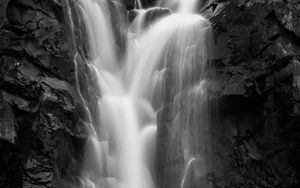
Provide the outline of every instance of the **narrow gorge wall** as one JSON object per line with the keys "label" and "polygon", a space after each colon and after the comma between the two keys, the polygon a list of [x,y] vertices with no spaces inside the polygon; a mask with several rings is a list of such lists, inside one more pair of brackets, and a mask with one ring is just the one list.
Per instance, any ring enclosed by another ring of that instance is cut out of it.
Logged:
{"label": "narrow gorge wall", "polygon": [[248,1],[239,0],[235,1],[209,1],[201,11],[210,18],[214,28],[215,59],[217,87],[211,88],[219,94],[218,102],[220,121],[212,127],[213,172],[209,178],[214,187],[250,187],[299,187],[299,146],[300,142],[299,125],[299,81],[300,51],[300,1],[295,0],[285,1]]}
{"label": "narrow gorge wall", "polygon": [[86,119],[82,101],[76,89],[75,65],[73,59],[76,51],[73,43],[70,20],[66,1],[48,0],[37,1],[29,0],[1,0],[0,5],[0,187],[11,188],[26,187],[30,188],[39,187],[64,187],[71,182],[75,181],[80,172],[84,148],[84,142],[86,137],[85,124]]}

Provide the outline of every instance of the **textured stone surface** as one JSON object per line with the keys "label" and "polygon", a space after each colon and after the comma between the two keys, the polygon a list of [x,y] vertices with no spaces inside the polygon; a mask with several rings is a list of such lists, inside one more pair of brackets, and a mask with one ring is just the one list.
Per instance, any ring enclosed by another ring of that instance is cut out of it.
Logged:
{"label": "textured stone surface", "polygon": [[215,56],[215,62],[217,73],[214,79],[219,80],[219,86],[216,90],[219,96],[218,102],[219,106],[220,120],[213,125],[212,129],[213,171],[211,175],[214,187],[250,187],[284,187],[288,188],[299,187],[299,130],[299,113],[298,109],[299,103],[299,86],[298,82],[299,78],[300,41],[299,34],[299,1],[295,0],[287,1],[240,1],[207,1],[203,14],[210,18],[214,28]]}
{"label": "textured stone surface", "polygon": [[27,187],[32,188],[37,187],[41,188],[48,187],[66,187],[74,182],[80,171],[84,141],[86,137],[86,128],[83,122],[86,121],[82,107],[82,102],[76,88],[73,58],[75,51],[71,36],[70,23],[66,1],[47,0],[43,1],[23,0],[10,0],[0,2],[0,106],[0,187],[7,188]]}

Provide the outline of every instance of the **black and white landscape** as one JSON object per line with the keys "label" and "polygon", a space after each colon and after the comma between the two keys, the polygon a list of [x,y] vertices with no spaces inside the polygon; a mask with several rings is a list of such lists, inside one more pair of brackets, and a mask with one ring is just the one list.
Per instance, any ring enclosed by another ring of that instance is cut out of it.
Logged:
{"label": "black and white landscape", "polygon": [[300,186],[300,0],[0,0],[0,188],[296,188]]}

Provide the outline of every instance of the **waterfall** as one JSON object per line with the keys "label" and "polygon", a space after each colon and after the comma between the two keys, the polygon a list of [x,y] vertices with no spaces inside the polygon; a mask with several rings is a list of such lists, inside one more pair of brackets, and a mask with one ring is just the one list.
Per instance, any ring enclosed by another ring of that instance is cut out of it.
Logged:
{"label": "waterfall", "polygon": [[[201,76],[207,61],[206,39],[210,29],[210,23],[201,16],[190,13],[195,5],[196,0],[189,0],[187,4],[185,0],[179,2],[179,12],[163,18],[145,28],[143,23],[147,10],[141,11],[128,32],[126,53],[124,59],[116,58],[117,51],[115,46],[116,40],[113,33],[113,29],[107,0],[79,0],[79,4],[84,19],[89,41],[89,69],[96,77],[98,88],[88,88],[92,89],[99,89],[101,93],[98,103],[100,122],[93,122],[86,148],[85,162],[81,179],[81,188],[156,188],[154,181],[154,167],[157,124],[157,113],[164,108],[163,103],[166,88],[167,74],[174,72],[174,80],[171,81],[174,86],[174,91],[178,94],[174,100],[175,110],[179,119],[169,131],[175,134],[177,126],[186,126],[186,121],[193,121],[193,127],[197,125],[198,120],[185,119],[180,117],[182,108],[187,109],[198,103],[199,96],[202,101],[205,83]],[[184,150],[185,159],[187,164],[183,172],[181,187],[185,187],[187,173],[193,162],[199,160],[193,153],[191,144],[187,141]],[[192,119],[197,117],[196,111],[186,113],[195,113]]]}
{"label": "waterfall", "polygon": [[142,4],[140,0],[135,0],[135,7],[138,9],[142,9]]}

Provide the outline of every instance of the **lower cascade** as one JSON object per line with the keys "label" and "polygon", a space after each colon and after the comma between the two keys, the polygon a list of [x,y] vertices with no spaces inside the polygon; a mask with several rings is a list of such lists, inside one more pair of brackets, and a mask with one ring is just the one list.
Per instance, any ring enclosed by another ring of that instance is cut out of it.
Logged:
{"label": "lower cascade", "polygon": [[[85,161],[80,180],[81,188],[148,188],[165,187],[172,184],[166,182],[171,180],[162,180],[159,184],[157,179],[163,178],[158,172],[157,166],[162,162],[173,161],[167,156],[181,155],[183,165],[179,169],[178,177],[174,176],[174,187],[186,188],[191,186],[191,173],[197,178],[203,177],[209,167],[209,163],[206,158],[209,139],[207,135],[210,125],[206,89],[209,83],[205,78],[205,71],[209,66],[210,41],[211,29],[210,23],[200,15],[194,14],[193,10],[198,2],[194,0],[169,1],[163,4],[172,6],[175,13],[168,12],[152,23],[146,24],[146,13],[153,10],[137,10],[138,14],[128,29],[125,56],[120,58],[117,54],[116,40],[110,15],[108,2],[104,0],[78,0],[88,36],[89,50],[88,68],[97,83],[97,88],[87,88],[98,91],[102,94],[98,98],[99,122],[93,122],[89,128],[89,138],[86,146]],[[165,148],[160,146],[161,141],[157,134],[162,128],[159,126],[164,126],[168,138],[177,142],[164,143],[166,146],[179,143],[182,149],[181,151],[175,151],[171,148]],[[172,117],[166,125],[161,125],[159,114]],[[142,6],[139,0],[138,8]]]}

